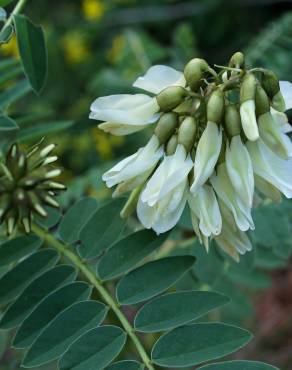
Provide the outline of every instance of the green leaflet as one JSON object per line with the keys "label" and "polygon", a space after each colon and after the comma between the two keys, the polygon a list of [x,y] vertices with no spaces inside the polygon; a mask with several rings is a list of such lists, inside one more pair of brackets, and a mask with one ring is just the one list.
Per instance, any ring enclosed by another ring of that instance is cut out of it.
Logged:
{"label": "green leaflet", "polygon": [[105,305],[97,301],[84,301],[82,302],[78,302],[69,307],[58,315],[44,330],[36,340],[27,353],[23,361],[22,366],[27,367],[33,367],[45,364],[57,358],[63,354],[74,341],[89,330],[98,326],[103,320],[107,312],[107,309]]}
{"label": "green leaflet", "polygon": [[59,258],[58,253],[54,250],[50,249],[46,249],[35,253],[30,256],[21,262],[15,267],[6,273],[0,280],[0,303],[6,303],[17,297],[18,295],[22,293],[25,288],[36,278],[56,264]]}
{"label": "green leaflet", "polygon": [[91,216],[98,206],[96,199],[88,197],[81,199],[71,206],[62,219],[59,228],[59,233],[62,240],[68,243],[76,242],[79,238],[79,233],[81,229]]}
{"label": "green leaflet", "polygon": [[89,331],[74,342],[63,356],[59,362],[59,366],[60,370],[100,370],[107,366],[121,351],[126,341],[126,334],[119,327],[108,325],[110,326],[102,326]]}
{"label": "green leaflet", "polygon": [[164,291],[172,285],[179,279],[192,267],[195,261],[195,258],[190,256],[181,256],[177,257],[169,257],[148,263],[132,271],[122,279],[120,281],[117,286],[117,299],[122,304],[132,304],[144,301]]}
{"label": "green leaflet", "polygon": [[27,17],[18,14],[14,16],[14,21],[19,51],[24,71],[32,88],[36,93],[40,93],[44,86],[47,74],[47,54],[44,35],[42,28],[33,24]]}
{"label": "green leaflet", "polygon": [[24,348],[30,346],[50,321],[63,310],[72,305],[73,303],[87,299],[91,293],[91,288],[87,283],[81,282],[74,282],[68,284],[53,292],[40,302],[40,303],[28,317],[23,322],[16,334],[13,343],[14,347],[19,348]]}
{"label": "green leaflet", "polygon": [[156,332],[165,330],[176,327],[196,319],[212,310],[221,306],[229,302],[229,298],[219,293],[204,291],[180,291],[182,292],[169,293],[154,299],[143,306],[136,315],[134,325],[136,330],[144,332]]}
{"label": "green leaflet", "polygon": [[198,323],[177,328],[167,333],[158,339],[152,350],[152,359],[157,365],[165,367],[180,367],[193,366],[209,360],[220,358],[233,352],[240,348],[250,340],[252,336],[248,331],[230,325],[218,323]]}
{"label": "green leaflet", "polygon": [[47,295],[64,285],[74,280],[77,275],[76,271],[73,266],[65,265],[59,265],[49,270],[33,281],[12,304],[8,308],[2,317],[0,323],[0,328],[3,329],[13,328],[19,325]]}
{"label": "green leaflet", "polygon": [[0,267],[4,266],[13,262],[16,262],[27,255],[33,252],[41,246],[42,240],[36,235],[31,234],[26,236],[20,236],[14,239],[5,242],[0,245]]}
{"label": "green leaflet", "polygon": [[125,237],[114,244],[101,259],[98,265],[98,274],[102,280],[111,280],[130,270],[147,256],[161,246],[168,236],[167,232],[158,236],[151,230],[142,230]]}

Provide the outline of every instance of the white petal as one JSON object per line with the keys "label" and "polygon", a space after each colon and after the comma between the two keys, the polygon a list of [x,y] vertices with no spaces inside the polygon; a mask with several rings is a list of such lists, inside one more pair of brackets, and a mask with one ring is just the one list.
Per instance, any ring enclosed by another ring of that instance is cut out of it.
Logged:
{"label": "white petal", "polygon": [[[161,201],[157,203],[151,207],[146,203],[142,201],[141,196],[139,198],[137,208],[137,214],[140,221],[146,228],[152,228],[158,234],[165,232],[173,228],[179,220],[185,207],[187,195],[187,181],[179,185],[174,191],[169,194]],[[176,197],[175,203],[175,207],[167,206],[173,202],[173,197]],[[177,198],[177,194],[179,194],[179,198]]]}
{"label": "white petal", "polygon": [[251,206],[243,202],[237,195],[232,185],[228,175],[225,163],[221,163],[217,168],[217,174],[214,173],[210,180],[210,181],[218,196],[226,206],[232,213],[234,218],[237,225],[240,230],[245,231],[249,229],[249,228],[254,229],[254,226],[251,215]]}
{"label": "white petal", "polygon": [[280,90],[283,96],[285,103],[286,107],[286,111],[287,110],[292,108],[292,83],[288,81],[280,81]]}
{"label": "white petal", "polygon": [[169,86],[185,86],[186,82],[183,73],[176,70],[170,67],[162,65],[155,65],[148,70],[144,76],[140,77],[134,82],[133,86],[137,87],[155,94],[160,93],[164,89]]}
{"label": "white petal", "polygon": [[148,123],[147,125],[139,124],[136,125],[132,124],[119,123],[109,122],[108,121],[102,123],[98,125],[99,129],[103,130],[104,132],[109,133],[113,135],[122,136],[131,134],[139,131],[144,129],[144,128],[148,126]]}
{"label": "white petal", "polygon": [[158,138],[154,135],[153,136],[145,147],[141,148],[134,154],[125,159],[120,162],[107,172],[103,175],[103,179],[108,184],[106,185],[110,187],[127,180],[133,179],[137,176],[142,175],[154,166],[155,166],[163,154],[163,147],[158,148],[159,144]]}
{"label": "white petal", "polygon": [[156,113],[159,111],[159,107],[157,103],[156,99],[143,94],[137,94],[133,95],[129,94],[120,94],[97,98],[92,104],[90,108],[91,109],[90,118],[103,121],[107,121],[119,124],[124,123],[130,125],[145,125],[154,122],[158,117]]}
{"label": "white petal", "polygon": [[193,164],[189,155],[186,159],[186,151],[182,145],[178,145],[176,151],[173,155],[165,157],[163,161],[148,182],[145,189],[142,194],[142,200],[152,206],[157,202],[164,197],[186,179],[191,169]]}
{"label": "white petal", "polygon": [[[189,199],[189,203],[192,208],[190,209],[195,209],[195,212],[200,221],[199,227],[203,235],[207,237],[220,234],[222,226],[222,221],[220,212],[217,200],[214,192],[211,186],[207,185],[202,185],[204,186],[200,187],[195,195],[190,194]],[[194,207],[194,203],[197,205]]]}
{"label": "white petal", "polygon": [[245,146],[242,142],[240,136],[238,135],[231,139],[230,148],[228,144],[226,147],[226,165],[228,174],[232,184],[234,187],[239,197],[251,207],[252,203],[254,190],[254,184],[253,169],[251,160],[248,151]]}
{"label": "white petal", "polygon": [[222,132],[214,122],[208,122],[206,127],[199,141],[196,153],[194,165],[194,181],[190,189],[192,193],[195,193],[199,187],[205,183],[212,174],[220,153],[222,142]]}
{"label": "white petal", "polygon": [[256,142],[249,142],[246,144],[249,152],[252,159],[254,171],[259,177],[261,177],[273,185],[277,188],[288,198],[292,198],[292,159],[285,160],[279,157],[272,152],[261,139]]}
{"label": "white petal", "polygon": [[279,203],[281,200],[281,194],[279,190],[270,183],[263,179],[263,178],[256,175],[255,176],[255,185],[258,190],[266,197],[274,201]]}
{"label": "white petal", "polygon": [[249,140],[254,141],[258,139],[259,135],[258,129],[255,112],[255,104],[254,100],[248,100],[246,101],[240,105],[240,113],[242,125],[243,130],[246,136]]}
{"label": "white petal", "polygon": [[272,113],[268,112],[259,117],[258,122],[260,137],[271,150],[276,154],[280,156],[285,159],[287,159],[289,155],[291,149],[291,145],[290,140],[287,141],[284,137],[279,126],[274,119]]}

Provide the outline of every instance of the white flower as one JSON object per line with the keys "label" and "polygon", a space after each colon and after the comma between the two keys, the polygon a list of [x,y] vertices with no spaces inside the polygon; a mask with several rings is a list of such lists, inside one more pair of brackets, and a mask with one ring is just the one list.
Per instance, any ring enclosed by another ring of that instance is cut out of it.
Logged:
{"label": "white flower", "polygon": [[159,109],[156,99],[143,94],[137,94],[133,95],[129,94],[121,94],[115,95],[97,98],[91,105],[91,112],[89,118],[97,120],[106,121],[99,125],[99,128],[114,135],[125,135],[133,133],[142,129],[148,125],[155,122],[159,116],[157,113]]}
{"label": "white flower", "polygon": [[218,244],[224,251],[238,262],[239,262],[239,254],[243,255],[248,251],[252,251],[252,245],[245,232],[238,229],[235,224],[231,213],[221,201],[220,203],[220,208],[223,220],[223,224],[222,231],[218,236],[215,236],[215,239]]}
{"label": "white flower", "polygon": [[145,147],[141,148],[134,154],[126,158],[120,162],[102,176],[102,178],[106,183],[109,188],[120,183],[120,187],[118,192],[119,194],[123,192],[128,191],[133,189],[144,182],[153,170],[159,160],[163,154],[163,150],[161,146],[159,149],[159,141],[154,134]]}
{"label": "white flower", "polygon": [[279,157],[271,151],[267,145],[260,139],[256,142],[247,142],[247,147],[251,157],[253,165],[254,173],[265,180],[273,185],[277,188],[288,198],[292,198],[292,159],[285,160]]}
{"label": "white flower", "polygon": [[288,118],[286,114],[281,112],[279,112],[271,108],[271,112],[273,116],[274,120],[278,125],[279,126],[282,133],[287,133],[285,134],[292,132],[292,127],[288,121]]}
{"label": "white flower", "polygon": [[162,65],[157,65],[150,67],[144,76],[139,77],[132,86],[137,87],[152,93],[157,94],[167,87],[172,86],[180,86],[185,87],[186,83],[183,73],[176,70],[170,67]]}
{"label": "white flower", "polygon": [[220,153],[222,142],[222,130],[213,122],[209,121],[199,141],[196,151],[194,166],[194,181],[190,189],[192,193],[196,192],[200,186],[204,184],[212,174]]}
{"label": "white flower", "polygon": [[235,135],[237,136],[232,137],[230,144],[226,146],[226,166],[229,177],[231,182],[239,197],[251,207],[252,205],[254,189],[254,184],[253,169],[251,160],[248,151],[242,141],[239,135]]}
{"label": "white flower", "polygon": [[240,105],[240,113],[242,125],[243,130],[246,136],[249,140],[254,141],[258,139],[259,135],[258,129],[255,112],[255,101],[253,100],[247,100]]}
{"label": "white flower", "polygon": [[279,203],[281,200],[281,192],[275,187],[270,183],[255,174],[254,178],[255,180],[255,185],[256,187],[263,195],[272,200],[275,202]]}
{"label": "white flower", "polygon": [[138,200],[137,211],[138,218],[145,228],[153,228],[159,234],[167,231],[174,227],[180,218],[186,203],[188,183],[188,174],[192,168],[193,162],[188,154],[187,158],[185,149],[182,145],[178,145],[175,153],[170,156],[166,156],[149,181],[142,192]]}
{"label": "white flower", "polygon": [[287,110],[292,108],[292,83],[288,81],[280,81],[280,90],[285,102],[286,107],[286,111]]}
{"label": "white flower", "polygon": [[234,189],[230,180],[227,172],[226,163],[222,163],[216,167],[217,175],[215,172],[210,179],[210,181],[214,189],[218,196],[225,205],[232,213],[235,220],[236,224],[240,230],[245,231],[249,229],[249,228],[254,229],[254,224],[251,215],[251,206],[247,202],[243,202]]}
{"label": "white flower", "polygon": [[208,185],[202,185],[198,190],[194,196],[191,192],[188,197],[188,203],[192,213],[196,216],[199,221],[199,228],[201,232],[204,236],[209,237],[213,235],[219,235],[221,231],[222,225],[222,221],[220,212],[216,196],[214,191],[212,187]]}
{"label": "white flower", "polygon": [[272,114],[269,112],[261,115],[258,120],[258,124],[259,128],[260,136],[267,146],[276,154],[286,159],[292,155],[292,144],[288,136],[281,132],[281,128],[275,121]]}

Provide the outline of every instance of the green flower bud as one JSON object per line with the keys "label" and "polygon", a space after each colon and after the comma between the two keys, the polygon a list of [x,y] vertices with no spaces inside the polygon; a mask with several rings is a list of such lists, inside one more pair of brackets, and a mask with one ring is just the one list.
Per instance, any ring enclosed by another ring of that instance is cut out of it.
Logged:
{"label": "green flower bud", "polygon": [[196,91],[200,86],[202,82],[202,78],[204,73],[205,72],[210,68],[207,62],[203,59],[197,58],[195,58],[186,64],[184,71],[184,75],[187,83],[193,91]]}
{"label": "green flower bud", "polygon": [[182,144],[185,148],[186,152],[190,152],[194,144],[196,136],[197,124],[194,118],[192,117],[188,117],[184,119],[184,120],[181,124],[178,131],[178,144]]}
{"label": "green flower bud", "polygon": [[240,93],[240,102],[241,104],[249,100],[254,100],[255,98],[256,85],[257,83],[255,76],[251,73],[247,73],[244,78],[241,86]]}
{"label": "green flower bud", "polygon": [[279,81],[275,73],[271,71],[267,70],[266,70],[263,75],[262,81],[262,85],[269,97],[271,98],[275,95],[280,91],[280,88]]}
{"label": "green flower bud", "polygon": [[225,127],[228,135],[231,137],[238,135],[240,135],[241,131],[241,122],[239,110],[237,108],[235,104],[228,104],[225,108]]}
{"label": "green flower bud", "polygon": [[42,217],[46,217],[47,213],[44,207],[49,206],[57,208],[59,206],[54,197],[58,191],[65,190],[65,186],[51,181],[51,178],[60,174],[60,169],[52,169],[50,164],[56,160],[56,157],[47,157],[54,147],[50,146],[42,149],[38,145],[33,147],[28,153],[21,151],[17,144],[13,144],[7,153],[5,162],[0,164],[1,171],[0,186],[0,224],[4,222],[6,223],[7,232],[10,236],[17,224],[21,225],[24,229],[26,233],[30,233],[32,219],[34,214],[38,214]]}
{"label": "green flower bud", "polygon": [[224,93],[220,90],[219,89],[212,92],[207,103],[207,121],[210,121],[219,124],[222,120],[223,115],[224,111]]}
{"label": "green flower bud", "polygon": [[255,99],[256,109],[256,113],[258,117],[268,112],[270,112],[270,102],[268,97],[264,89],[259,85],[257,85],[256,90]]}
{"label": "green flower bud", "polygon": [[177,147],[178,141],[178,135],[174,134],[176,135],[172,135],[172,136],[168,142],[166,146],[166,154],[169,155],[173,155],[175,152]]}
{"label": "green flower bud", "polygon": [[156,99],[161,111],[166,112],[167,112],[178,106],[184,99],[187,95],[187,90],[180,86],[169,86],[163,90],[157,95]]}
{"label": "green flower bud", "polygon": [[233,54],[230,60],[229,65],[231,67],[240,68],[244,67],[245,62],[245,58],[243,53],[241,52],[237,52]]}
{"label": "green flower bud", "polygon": [[170,112],[162,115],[159,120],[155,128],[154,133],[157,137],[158,138],[160,143],[162,144],[166,142],[171,136],[174,132],[178,124],[178,115],[172,112]]}

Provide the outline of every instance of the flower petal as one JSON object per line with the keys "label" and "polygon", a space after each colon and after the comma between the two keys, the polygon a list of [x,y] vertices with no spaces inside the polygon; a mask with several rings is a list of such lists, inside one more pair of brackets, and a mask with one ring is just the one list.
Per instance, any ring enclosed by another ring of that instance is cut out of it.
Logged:
{"label": "flower petal", "polygon": [[246,136],[249,140],[254,141],[258,139],[259,137],[258,127],[257,124],[255,112],[255,104],[254,100],[248,100],[241,104],[240,109],[240,113],[242,125],[243,130]]}
{"label": "flower petal", "polygon": [[149,68],[149,69],[144,76],[140,77],[134,82],[133,86],[137,87],[155,94],[160,93],[164,89],[169,86],[185,86],[186,82],[183,73],[176,70],[170,67],[162,65],[156,65]]}
{"label": "flower petal", "polygon": [[262,140],[258,140],[257,142],[248,142],[246,144],[252,160],[254,172],[257,175],[270,183],[280,190],[287,198],[292,198],[292,159],[285,160],[279,157],[270,150]]}
{"label": "flower petal", "polygon": [[92,104],[90,108],[91,109],[90,118],[103,121],[107,121],[119,124],[124,123],[130,125],[144,125],[155,122],[158,117],[156,113],[159,111],[159,107],[157,103],[156,99],[143,94],[137,94],[133,95],[129,94],[120,94],[97,98]]}
{"label": "flower petal", "polygon": [[199,141],[196,153],[194,165],[194,181],[190,189],[192,193],[196,192],[200,186],[204,184],[212,174],[220,153],[222,142],[222,132],[214,122],[208,122],[206,127]]}
{"label": "flower petal", "polygon": [[288,81],[280,81],[280,90],[283,96],[285,103],[286,107],[286,111],[287,110],[292,108],[292,83]]}
{"label": "flower petal", "polygon": [[251,159],[248,152],[239,135],[232,137],[230,144],[226,146],[226,166],[229,177],[239,197],[250,206],[252,206],[253,197],[254,189],[254,184],[253,169]]}

